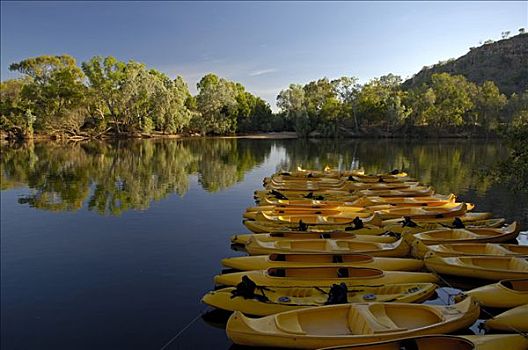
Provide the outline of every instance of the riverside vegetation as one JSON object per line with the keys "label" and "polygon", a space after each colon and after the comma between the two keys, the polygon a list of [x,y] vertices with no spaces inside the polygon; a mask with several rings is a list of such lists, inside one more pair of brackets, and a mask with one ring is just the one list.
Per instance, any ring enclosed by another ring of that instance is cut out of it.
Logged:
{"label": "riverside vegetation", "polygon": [[[525,127],[528,122],[528,83],[526,74],[508,75],[512,77],[510,83],[499,81],[498,86],[504,86],[508,96],[484,73],[471,73],[470,64],[464,63],[444,71],[437,66],[424,70],[405,83],[399,76],[389,74],[360,85],[356,77],[345,76],[332,80],[324,78],[304,84],[292,84],[276,96],[280,113],[273,113],[265,101],[247,91],[243,85],[211,74],[205,75],[197,85],[197,96],[192,96],[183,78],[179,76],[173,79],[136,61],[123,62],[111,57],[94,57],[78,66],[73,56],[63,55],[29,58],[10,65],[10,69],[21,74],[21,78],[1,82],[0,128],[6,137],[13,139],[25,139],[40,135],[56,138],[90,138],[144,136],[178,134],[221,135],[275,131],[294,131],[301,137],[407,136],[412,137],[443,136],[491,136],[503,129]],[[521,61],[520,69],[527,60],[528,35],[522,31],[519,35],[471,50],[468,54],[477,66],[479,57],[498,56],[513,62]],[[515,42],[513,55],[508,42]],[[498,65],[511,71],[512,65]],[[497,76],[496,66],[490,78]],[[501,51],[496,48],[508,47]]]}

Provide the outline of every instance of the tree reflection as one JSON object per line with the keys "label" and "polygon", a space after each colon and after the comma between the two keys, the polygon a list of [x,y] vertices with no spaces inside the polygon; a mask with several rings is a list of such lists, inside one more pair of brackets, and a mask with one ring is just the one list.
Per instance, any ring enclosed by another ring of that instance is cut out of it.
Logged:
{"label": "tree reflection", "polygon": [[26,186],[31,190],[19,199],[20,203],[41,209],[57,211],[75,211],[86,205],[88,209],[104,215],[118,215],[128,210],[146,210],[153,201],[158,201],[172,194],[183,196],[189,189],[189,175],[195,175],[203,189],[210,192],[223,190],[241,181],[246,173],[269,158],[273,150],[273,159],[277,161],[277,169],[294,169],[298,167],[321,169],[327,165],[338,169],[351,169],[363,167],[367,173],[384,172],[393,169],[402,169],[417,177],[421,182],[432,184],[439,193],[475,191],[481,197],[492,185],[491,181],[480,176],[479,169],[491,166],[508,153],[506,148],[495,143],[458,141],[426,142],[407,142],[399,140],[267,140],[212,139],[201,138],[185,140],[132,140],[108,142],[97,141],[82,143],[56,143],[46,142],[2,146],[2,158],[0,163],[2,190],[17,187]]}
{"label": "tree reflection", "polygon": [[493,165],[506,154],[506,149],[498,143],[476,142],[469,142],[462,140],[450,140],[422,142],[408,142],[400,140],[300,140],[287,146],[285,159],[278,164],[277,169],[292,170],[299,166],[309,169],[322,169],[327,165],[333,168],[344,170],[359,168],[364,168],[366,173],[375,173],[384,172],[394,169],[403,169],[423,183],[432,184],[439,193],[449,193],[458,189],[474,188],[481,195],[485,193],[491,185],[490,179],[483,179],[478,170]]}
{"label": "tree reflection", "polygon": [[233,139],[202,139],[181,141],[167,140],[139,140],[112,142],[68,143],[63,144],[46,142],[2,147],[2,159],[1,164],[2,190],[25,185],[32,191],[19,199],[19,203],[42,209],[56,211],[71,211],[80,209],[86,201],[89,209],[104,215],[118,215],[130,209],[141,210],[147,209],[152,201],[160,200],[173,193],[182,196],[189,190],[189,175],[197,173],[201,186],[206,190],[212,192],[224,189],[242,180],[245,173],[260,163],[270,154],[271,142],[260,142],[256,145]]}

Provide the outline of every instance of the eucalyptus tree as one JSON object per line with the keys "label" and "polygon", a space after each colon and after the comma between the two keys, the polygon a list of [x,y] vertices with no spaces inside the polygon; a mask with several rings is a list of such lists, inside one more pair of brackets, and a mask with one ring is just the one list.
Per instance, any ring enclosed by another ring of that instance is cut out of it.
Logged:
{"label": "eucalyptus tree", "polygon": [[354,127],[356,131],[360,128],[359,127],[357,116],[357,97],[361,88],[358,78],[351,76],[344,76],[337,79],[331,81],[332,86],[333,84],[334,91],[341,105],[340,121],[344,121],[349,119],[353,119]]}
{"label": "eucalyptus tree", "polygon": [[474,109],[472,114],[474,123],[479,124],[485,129],[487,130],[496,128],[501,121],[501,112],[507,102],[506,96],[500,92],[497,86],[491,81],[485,81],[482,85],[477,87],[475,96],[474,97]]}
{"label": "eucalyptus tree", "polygon": [[88,79],[93,96],[93,107],[97,121],[104,125],[112,124],[118,134],[123,131],[133,131],[150,132],[155,129],[164,132],[180,132],[188,125],[192,115],[191,111],[187,106],[187,101],[191,96],[186,84],[180,76],[173,80],[166,75],[154,69],[148,69],[144,64],[133,61],[121,62],[112,57],[94,57],[90,61],[83,63],[82,67]]}
{"label": "eucalyptus tree", "polygon": [[28,82],[28,79],[12,79],[0,83],[0,128],[8,133],[11,138],[22,139],[31,138],[33,135],[33,124],[35,119],[27,100],[22,97],[22,90]]}
{"label": "eucalyptus tree", "polygon": [[121,131],[119,127],[121,115],[120,107],[122,98],[120,90],[125,78],[125,73],[126,63],[122,62],[111,56],[104,58],[96,56],[87,61],[82,63],[82,69],[88,79],[92,101],[91,106],[95,113],[92,114],[98,126],[105,128],[111,124],[115,125],[117,132]]}
{"label": "eucalyptus tree", "polygon": [[[25,81],[20,92],[21,98],[25,101],[28,129],[33,126],[38,130],[56,134],[69,133],[73,134],[77,133],[84,122],[85,112],[84,114],[86,88],[83,82],[84,74],[76,64],[75,59],[67,54],[59,56],[40,56],[26,59],[10,65],[9,69],[25,75]],[[30,121],[34,120],[34,124]]]}
{"label": "eucalyptus tree", "polygon": [[237,88],[235,84],[213,74],[206,74],[197,85],[198,93],[196,100],[197,108],[200,114],[194,118],[194,126],[199,129],[201,134],[205,135],[209,133],[218,134],[225,134],[234,133],[237,128],[237,114],[238,110],[237,95]]}
{"label": "eucalyptus tree", "polygon": [[402,124],[409,114],[410,111],[403,105],[404,94],[400,87],[402,81],[401,77],[391,74],[390,74],[373,79],[364,85],[363,85],[357,96],[356,102],[359,119],[360,124],[364,123],[368,124],[384,124],[389,128]]}
{"label": "eucalyptus tree", "polygon": [[472,98],[476,92],[476,85],[467,81],[467,79],[459,75],[451,75],[447,73],[441,73],[437,74],[433,74],[431,78],[431,88],[435,96],[434,103],[423,113],[426,113],[428,124],[438,127],[460,126],[464,124],[464,117],[474,106]]}
{"label": "eucalyptus tree", "polygon": [[277,97],[277,106],[285,113],[285,117],[293,121],[295,131],[301,136],[307,136],[312,131],[305,104],[305,92],[302,85],[296,84],[292,84],[286,89],[281,91]]}

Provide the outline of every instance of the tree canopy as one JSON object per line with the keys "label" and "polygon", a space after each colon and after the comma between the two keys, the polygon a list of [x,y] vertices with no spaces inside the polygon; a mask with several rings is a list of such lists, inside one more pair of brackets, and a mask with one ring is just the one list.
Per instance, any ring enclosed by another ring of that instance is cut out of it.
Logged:
{"label": "tree canopy", "polygon": [[13,138],[31,138],[34,132],[61,137],[98,137],[102,135],[124,136],[179,133],[209,135],[223,135],[239,133],[293,130],[303,137],[337,137],[358,136],[429,135],[458,132],[489,135],[514,124],[522,126],[528,124],[528,91],[505,96],[491,80],[477,85],[463,76],[446,73],[435,73],[420,85],[406,88],[399,76],[388,74],[360,84],[358,77],[348,76],[331,79],[324,77],[304,84],[293,84],[278,93],[277,100],[278,113],[273,113],[268,103],[250,92],[241,84],[211,73],[204,75],[197,84],[197,96],[192,96],[182,76],[172,78],[157,70],[135,61],[124,62],[110,56],[104,57],[96,56],[78,65],[72,56],[62,55],[29,58],[10,65],[10,69],[21,74],[21,78],[4,81],[0,86],[0,128]]}

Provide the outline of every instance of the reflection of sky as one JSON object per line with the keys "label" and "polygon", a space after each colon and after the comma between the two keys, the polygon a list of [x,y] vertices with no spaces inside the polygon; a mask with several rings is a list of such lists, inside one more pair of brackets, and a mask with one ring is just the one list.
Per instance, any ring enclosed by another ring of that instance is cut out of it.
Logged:
{"label": "reflection of sky", "polygon": [[333,78],[345,75],[358,76],[362,81],[391,72],[405,77],[414,74],[424,66],[465,54],[469,48],[489,39],[499,39],[501,32],[509,30],[516,34],[518,28],[527,26],[527,2],[488,2],[477,2],[238,2],[1,2],[1,74],[4,79],[14,76],[6,70],[9,64],[27,57],[49,54],[70,54],[81,61],[95,55],[112,55],[124,61],[132,59],[143,62],[172,76],[183,75],[193,92],[196,83],[205,73],[213,72],[244,84],[250,91],[266,99],[274,107],[277,93],[291,83],[303,83],[325,76]]}

